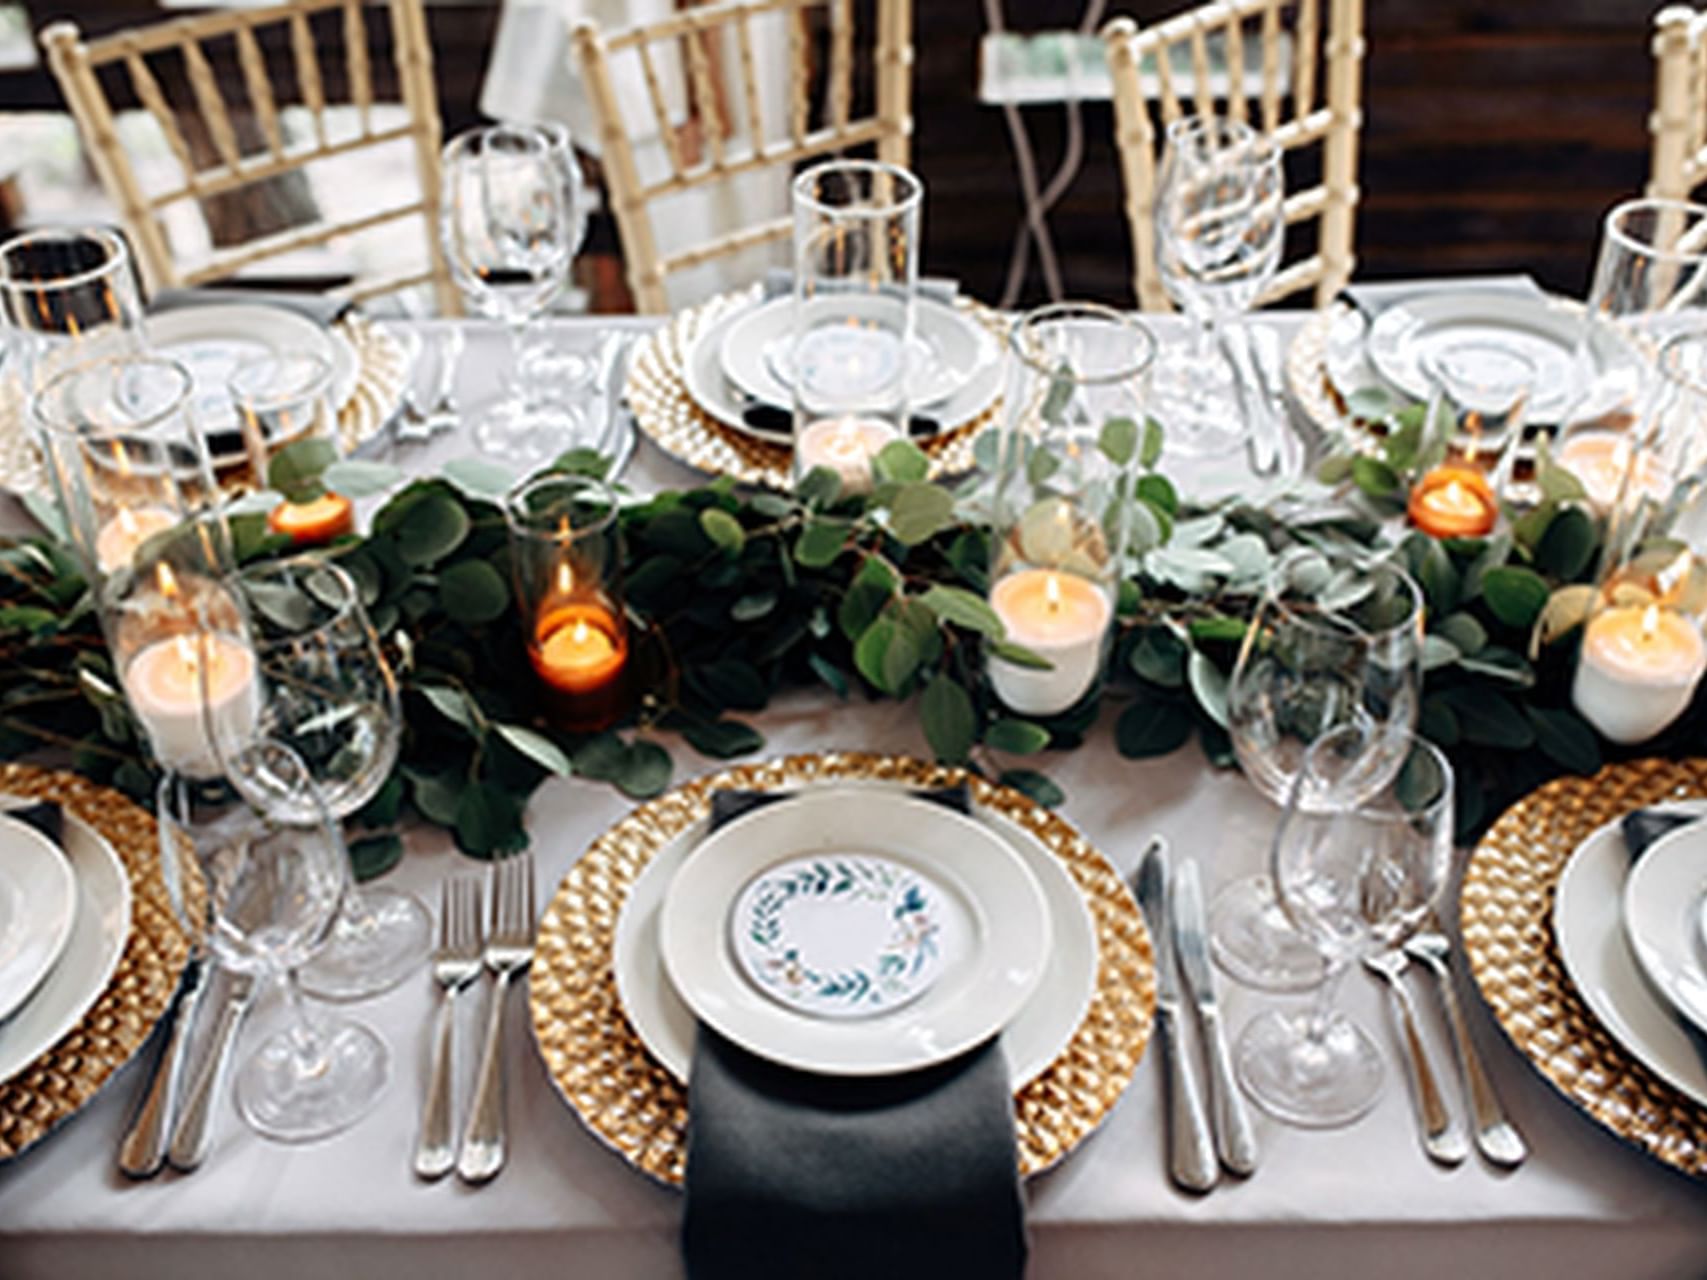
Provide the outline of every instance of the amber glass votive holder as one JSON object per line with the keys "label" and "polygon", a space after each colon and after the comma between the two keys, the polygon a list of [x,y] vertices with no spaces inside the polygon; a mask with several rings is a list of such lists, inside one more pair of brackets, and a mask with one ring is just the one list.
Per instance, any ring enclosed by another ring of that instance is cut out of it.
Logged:
{"label": "amber glass votive holder", "polygon": [[630,638],[622,598],[620,534],[615,494],[601,481],[579,476],[547,473],[524,482],[511,491],[505,501],[516,600],[521,616],[529,660],[545,695],[550,719],[570,732],[596,732],[619,722],[631,703]]}

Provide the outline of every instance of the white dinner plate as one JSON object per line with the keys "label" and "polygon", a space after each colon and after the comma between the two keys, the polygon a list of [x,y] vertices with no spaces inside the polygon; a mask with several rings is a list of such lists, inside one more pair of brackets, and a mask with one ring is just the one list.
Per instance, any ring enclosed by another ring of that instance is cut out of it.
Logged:
{"label": "white dinner plate", "polygon": [[[1597,829],[1573,853],[1556,885],[1553,921],[1555,936],[1567,974],[1598,1021],[1634,1056],[1658,1076],[1703,1106],[1707,1106],[1707,1068],[1696,1040],[1645,979],[1622,928],[1622,901],[1631,868],[1618,820]],[[1653,806],[1656,810],[1696,816],[1707,815],[1707,800]],[[1658,841],[1639,862],[1643,862],[1660,846]]]}
{"label": "white dinner plate", "polygon": [[[296,350],[317,354],[331,365],[333,409],[342,409],[356,390],[360,369],[355,349],[339,334],[287,309],[247,303],[243,304],[212,304],[177,308],[147,317],[147,338],[155,352],[183,363],[195,380],[195,402],[201,427],[210,433],[238,430],[237,418],[226,389],[227,380],[241,361],[277,351]],[[226,450],[216,460],[223,461],[232,456]]]}
{"label": "white dinner plate", "polygon": [[[1530,424],[1553,425],[1568,411],[1581,380],[1574,372],[1575,351],[1584,329],[1582,309],[1575,303],[1506,290],[1429,292],[1387,308],[1370,324],[1366,346],[1368,358],[1384,379],[1416,400],[1426,400],[1431,392],[1424,360],[1448,344],[1468,340],[1495,342],[1525,354],[1537,366],[1536,390],[1526,416]],[[1636,354],[1625,338],[1608,325],[1591,326],[1588,356],[1595,364],[1590,373],[1596,387],[1607,386],[1607,373],[1636,365]],[[1584,405],[1578,417],[1593,417],[1600,409],[1593,403]]]}
{"label": "white dinner plate", "polygon": [[77,896],[76,885],[69,862],[45,835],[25,823],[0,819],[0,1020],[4,1020],[31,995],[59,958],[67,942],[74,919]]}
{"label": "white dinner plate", "polygon": [[1637,961],[1652,985],[1676,1012],[1707,1034],[1707,968],[1704,964],[1701,916],[1707,888],[1707,829],[1699,824],[1670,832],[1654,842],[1631,869],[1622,898],[1624,930]]}
{"label": "white dinner plate", "polygon": [[[791,433],[754,427],[744,421],[742,412],[755,401],[725,375],[721,354],[725,337],[732,327],[766,303],[757,303],[754,307],[740,309],[709,326],[693,341],[682,362],[683,378],[692,399],[705,412],[724,425],[770,443],[791,445]],[[1002,391],[1003,361],[993,357],[947,400],[931,406],[923,406],[944,432],[953,430],[985,412]],[[791,394],[783,389],[779,400],[763,401],[786,409],[791,403]],[[931,304],[938,311],[952,311],[942,304]]]}
{"label": "white dinner plate", "polygon": [[[875,803],[869,791],[819,790],[753,811],[708,836],[675,873],[658,916],[658,935],[667,975],[694,1015],[746,1050],[783,1065],[827,1075],[870,1076],[909,1071],[948,1060],[1001,1031],[1036,990],[1050,961],[1051,930],[1047,899],[1025,863],[1007,843],[974,820],[926,800],[895,793]],[[738,895],[755,876],[773,865],[815,853],[830,858],[844,854],[874,855],[920,870],[942,888],[965,928],[965,946],[928,992],[903,1008],[857,1020],[831,1021],[794,1012],[763,994],[741,971],[728,947],[728,914]]]}
{"label": "white dinner plate", "polygon": [[64,816],[63,847],[77,884],[76,908],[69,938],[58,962],[32,995],[0,1028],[0,1083],[26,1068],[76,1024],[105,989],[122,954],[129,934],[131,899],[129,877],[113,848],[89,826],[68,812]]}
{"label": "white dinner plate", "polygon": [[[949,305],[930,299],[916,299],[912,373],[909,380],[910,399],[916,413],[949,399],[1000,356],[995,339],[981,325]],[[728,378],[746,394],[767,404],[787,405],[791,402],[793,374],[791,349],[794,298],[786,295],[760,304],[736,316],[723,334],[719,346],[720,365]]]}
{"label": "white dinner plate", "polygon": [[[1042,983],[1000,1035],[1015,1090],[1029,1084],[1055,1060],[1076,1033],[1094,994],[1098,954],[1094,926],[1079,888],[1063,864],[1026,829],[995,811],[975,808],[973,817],[1017,852],[1039,884],[1048,903],[1053,951]],[[666,889],[684,861],[705,838],[706,823],[683,832],[656,853],[633,884],[618,920],[613,947],[613,969],[623,1011],[652,1056],[678,1081],[688,1082],[696,1027],[694,1016],[668,979],[658,940],[658,918]],[[865,787],[885,798],[896,794],[895,788]]]}

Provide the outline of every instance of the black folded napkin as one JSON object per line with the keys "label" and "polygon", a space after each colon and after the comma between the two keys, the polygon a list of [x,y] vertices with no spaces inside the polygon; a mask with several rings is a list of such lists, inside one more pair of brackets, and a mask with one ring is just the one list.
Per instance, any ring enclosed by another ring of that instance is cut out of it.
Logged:
{"label": "black folded napkin", "polygon": [[58,802],[43,801],[0,811],[0,815],[27,825],[41,833],[57,846],[63,844],[63,812]]}
{"label": "black folded napkin", "polygon": [[[868,1079],[831,1078],[785,1068],[748,1053],[703,1025],[698,1030],[691,1076],[683,1245],[689,1280],[904,1280],[958,1276],[995,1280],[1022,1276],[1028,1247],[1015,1149],[1011,1082],[997,1038],[952,1061],[913,1073]],[[787,795],[726,790],[713,794],[712,829]],[[965,813],[971,811],[968,791],[963,787],[916,793]]]}
{"label": "black folded napkin", "polygon": [[354,308],[355,304],[347,299],[311,293],[301,293],[270,289],[195,287],[162,289],[150,300],[148,311],[153,314],[189,307],[215,305],[252,305],[273,307],[290,311],[324,327],[329,327]]}
{"label": "black folded napkin", "polygon": [[1658,839],[1676,829],[1693,824],[1701,818],[1646,810],[1638,810],[1625,815],[1621,822],[1622,832],[1629,856],[1632,861],[1638,858]]}

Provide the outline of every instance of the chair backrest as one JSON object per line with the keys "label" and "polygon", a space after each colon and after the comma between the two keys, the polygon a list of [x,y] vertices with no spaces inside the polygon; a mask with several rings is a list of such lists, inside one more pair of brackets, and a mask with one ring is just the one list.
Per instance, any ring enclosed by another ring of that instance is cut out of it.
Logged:
{"label": "chair backrest", "polygon": [[1650,173],[1646,191],[1647,196],[1686,200],[1707,174],[1707,16],[1683,4],[1662,8],[1653,19],[1652,51],[1655,64],[1654,102],[1648,125],[1652,138]]}
{"label": "chair backrest", "polygon": [[[420,0],[386,0],[398,92],[407,117],[403,124],[375,127],[375,69],[369,41],[371,16],[364,0],[291,0],[270,7],[223,10],[130,29],[86,42],[75,25],[63,21],[46,26],[39,37],[103,184],[115,199],[150,289],[210,283],[285,254],[326,245],[339,237],[416,218],[424,225],[428,269],[377,280],[363,280],[338,291],[356,301],[430,281],[440,310],[454,315],[461,307],[437,238],[440,126],[430,42]],[[168,237],[165,212],[182,201],[201,202],[306,169],[312,163],[402,141],[411,142],[419,191],[407,201],[336,220],[326,219],[216,249],[203,259],[181,262]],[[116,111],[98,73],[121,65],[136,98],[157,123],[181,173],[164,191],[147,192],[117,127]],[[247,101],[238,103],[258,127],[265,146],[246,154],[214,65],[235,55]],[[195,126],[211,143],[212,158],[198,159],[180,118],[191,106],[170,104],[162,80],[176,89],[188,80]],[[313,138],[300,141],[286,138],[279,99],[307,107]],[[322,14],[336,15],[319,24],[322,33],[341,32],[342,64],[322,65],[311,20]],[[354,107],[355,131],[331,127],[328,108]],[[288,47],[292,84],[276,82],[269,65],[283,62]],[[328,82],[348,92],[329,101]]]}
{"label": "chair backrest", "polygon": [[1353,274],[1363,43],[1363,0],[1216,0],[1141,30],[1130,18],[1116,18],[1102,30],[1114,85],[1116,132],[1134,260],[1134,289],[1142,310],[1167,310],[1171,306],[1157,268],[1153,222],[1161,136],[1166,126],[1189,111],[1199,115],[1223,114],[1245,122],[1275,141],[1283,153],[1289,190],[1306,173],[1309,184],[1287,196],[1284,209],[1290,240],[1301,225],[1315,224],[1311,251],[1284,264],[1260,300],[1269,302],[1313,285],[1316,305],[1325,305]]}
{"label": "chair backrest", "polygon": [[[639,312],[658,313],[668,310],[665,283],[670,274],[791,235],[790,218],[776,218],[661,256],[652,222],[652,202],[765,169],[783,170],[851,148],[874,145],[879,160],[904,167],[909,161],[911,129],[911,0],[878,0],[873,58],[875,91],[871,114],[853,117],[855,46],[854,0],[744,0],[688,8],[654,23],[607,36],[589,21],[575,27],[574,42],[599,124],[604,175],[609,200],[622,240],[630,288]],[[754,53],[753,22],[772,13],[786,23],[789,65],[786,122],[767,120],[762,108],[761,77]],[[636,58],[654,119],[646,123],[625,119],[613,76],[613,63],[627,54]],[[655,181],[641,179],[632,136],[654,130],[661,135],[668,171]],[[813,64],[816,56],[810,10],[826,12],[828,50],[818,111],[814,113]],[[660,73],[660,57],[676,59],[665,70],[685,68],[685,94],[667,95]],[[726,91],[721,69],[736,66],[740,92]],[[681,107],[699,124],[697,136],[687,138]]]}

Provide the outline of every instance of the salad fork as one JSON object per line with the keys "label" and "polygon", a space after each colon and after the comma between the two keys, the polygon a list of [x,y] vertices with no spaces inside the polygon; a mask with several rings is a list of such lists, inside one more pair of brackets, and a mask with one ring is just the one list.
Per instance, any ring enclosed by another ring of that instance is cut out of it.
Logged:
{"label": "salad fork", "polygon": [[503,1015],[511,980],[530,965],[534,948],[534,879],[532,854],[522,853],[502,858],[492,868],[492,926],[484,950],[484,964],[494,976],[484,1048],[457,1167],[459,1175],[467,1182],[485,1182],[501,1171],[506,1155],[502,1039]]}
{"label": "salad fork", "polygon": [[1452,1166],[1462,1163],[1468,1156],[1468,1148],[1461,1132],[1447,1107],[1416,1024],[1414,1004],[1401,978],[1409,963],[1404,952],[1395,948],[1363,957],[1365,966],[1386,981],[1400,1026],[1420,1110],[1422,1144],[1428,1154],[1439,1163]]}
{"label": "salad fork", "polygon": [[421,1178],[434,1179],[448,1173],[455,1163],[451,1100],[455,1058],[453,1051],[456,995],[478,977],[483,967],[480,928],[481,889],[477,878],[461,876],[447,879],[442,887],[438,945],[432,957],[432,977],[441,990],[428,1091],[422,1115],[413,1169]]}
{"label": "salad fork", "polygon": [[1476,1146],[1491,1164],[1512,1168],[1522,1163],[1528,1154],[1524,1140],[1506,1116],[1472,1040],[1448,963],[1451,947],[1437,916],[1432,911],[1423,929],[1406,942],[1405,951],[1428,967],[1436,979],[1453,1038],[1458,1062],[1474,1118]]}

